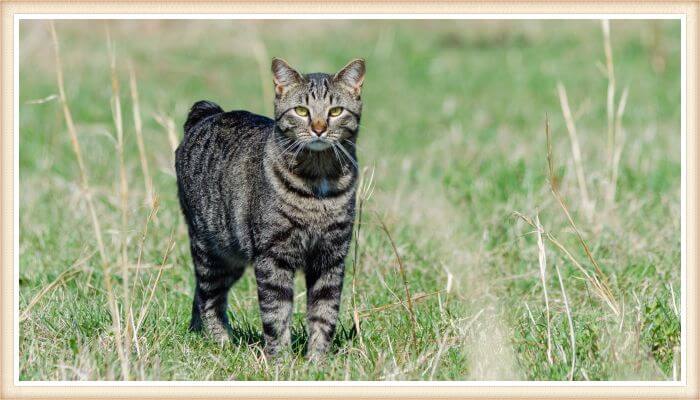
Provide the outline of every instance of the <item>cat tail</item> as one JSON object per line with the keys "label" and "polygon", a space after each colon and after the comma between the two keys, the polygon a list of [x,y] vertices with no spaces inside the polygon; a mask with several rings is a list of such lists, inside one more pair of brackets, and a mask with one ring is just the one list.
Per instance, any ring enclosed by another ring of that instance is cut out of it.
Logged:
{"label": "cat tail", "polygon": [[184,125],[184,130],[187,134],[187,132],[204,118],[224,112],[224,110],[218,105],[214,103],[209,101],[202,100],[195,103],[194,104],[189,111],[187,119]]}

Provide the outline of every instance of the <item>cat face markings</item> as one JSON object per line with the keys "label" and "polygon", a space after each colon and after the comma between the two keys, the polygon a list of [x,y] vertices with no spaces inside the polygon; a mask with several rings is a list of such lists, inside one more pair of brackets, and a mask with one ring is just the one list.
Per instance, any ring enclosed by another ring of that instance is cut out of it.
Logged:
{"label": "cat face markings", "polygon": [[279,127],[287,137],[298,142],[306,148],[313,151],[325,151],[342,142],[353,138],[359,127],[359,118],[362,106],[360,95],[365,72],[364,61],[359,59],[353,60],[335,74],[313,73],[302,75],[283,60],[275,58],[272,62],[273,81],[275,85],[275,116]]}

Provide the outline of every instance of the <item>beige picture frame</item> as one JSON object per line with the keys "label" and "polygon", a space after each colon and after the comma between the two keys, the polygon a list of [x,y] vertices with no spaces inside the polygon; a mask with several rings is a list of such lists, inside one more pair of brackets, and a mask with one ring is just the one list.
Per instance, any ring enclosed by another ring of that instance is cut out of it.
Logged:
{"label": "beige picture frame", "polygon": [[[366,398],[373,397],[396,398],[459,398],[463,397],[512,398],[528,397],[543,398],[617,397],[622,398],[698,398],[698,299],[698,212],[697,203],[698,163],[698,82],[698,21],[700,5],[691,1],[653,2],[598,1],[582,3],[561,1],[545,2],[403,2],[391,1],[369,2],[318,1],[260,2],[171,2],[111,1],[102,2],[58,1],[10,1],[1,1],[2,57],[1,101],[2,119],[1,151],[2,173],[1,180],[2,194],[1,291],[1,382],[0,397],[4,399],[55,398],[263,398]],[[18,171],[14,159],[18,135],[14,97],[16,88],[14,56],[17,44],[16,17],[21,14],[72,14],[95,13],[105,14],[159,13],[176,14],[207,13],[258,14],[269,13],[295,15],[301,8],[306,13],[401,14],[539,14],[548,13],[599,14],[679,14],[684,16],[685,42],[685,165],[686,182],[684,203],[685,207],[685,279],[682,285],[684,292],[684,319],[685,367],[681,385],[652,384],[640,386],[625,383],[585,385],[575,382],[540,382],[530,385],[518,382],[469,384],[430,382],[419,385],[398,382],[386,384],[376,382],[338,383],[301,382],[293,384],[258,385],[254,383],[218,385],[152,385],[147,382],[118,384],[109,382],[95,382],[88,385],[70,384],[19,384],[16,380],[15,345],[18,313],[14,306],[16,257]]]}

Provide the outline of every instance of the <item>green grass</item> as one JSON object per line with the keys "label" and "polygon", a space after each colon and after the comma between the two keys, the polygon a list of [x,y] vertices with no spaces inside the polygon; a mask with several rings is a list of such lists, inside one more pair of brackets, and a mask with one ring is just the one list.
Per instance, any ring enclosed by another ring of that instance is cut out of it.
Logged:
{"label": "green grass", "polygon": [[[130,380],[472,380],[507,379],[566,380],[570,374],[572,349],[566,310],[555,267],[560,269],[574,326],[576,380],[669,380],[680,376],[680,189],[680,23],[676,21],[613,22],[611,31],[618,96],[629,85],[629,96],[623,122],[627,138],[621,157],[616,202],[606,206],[606,77],[596,63],[606,63],[599,21],[340,21],[332,22],[154,21],[112,22],[125,126],[125,159],[129,191],[127,232],[120,232],[120,212],[108,52],[103,21],[63,21],[57,23],[68,102],[75,120],[107,249],[110,275],[123,316],[119,254],[121,238],[127,236],[129,262],[135,265],[148,212],[132,117],[127,64],[133,61],[138,81],[147,158],[161,205],[143,244],[141,282],[131,268],[130,285],[135,285],[134,313],[142,309],[172,234],[174,243],[129,360]],[[229,310],[238,341],[223,348],[187,331],[194,282],[186,232],[177,201],[172,155],[166,132],[152,116],[157,113],[172,117],[179,131],[190,104],[199,99],[214,100],[224,107],[269,114],[272,83],[267,71],[270,56],[283,57],[303,71],[335,71],[353,57],[366,57],[368,70],[363,95],[365,105],[359,147],[360,165],[375,169],[374,193],[365,205],[356,272],[350,254],[339,329],[332,354],[324,362],[308,363],[303,359],[304,280],[298,277],[293,330],[294,352],[276,365],[261,358],[261,337],[254,278],[249,270],[231,292]],[[20,313],[47,287],[20,324],[20,380],[101,380],[122,378],[101,264],[97,254],[49,287],[73,263],[96,250],[95,237],[79,182],[79,172],[58,100],[30,103],[58,92],[48,22],[26,21],[20,24]],[[550,120],[555,168],[565,202],[606,278],[622,313],[616,316],[560,249],[545,240],[552,348],[550,364],[547,355],[547,319],[539,272],[537,240],[532,228],[512,214],[516,211],[536,217],[589,272],[593,268],[548,188],[544,115]],[[583,213],[569,142],[556,91],[558,80],[565,84],[579,133],[587,182],[596,206],[590,221]],[[379,222],[386,222],[405,266],[409,290],[415,298],[415,324],[403,305],[404,289],[393,249]],[[354,275],[361,332],[353,331],[351,287]],[[257,36],[264,44],[263,65],[259,65],[252,46]]]}

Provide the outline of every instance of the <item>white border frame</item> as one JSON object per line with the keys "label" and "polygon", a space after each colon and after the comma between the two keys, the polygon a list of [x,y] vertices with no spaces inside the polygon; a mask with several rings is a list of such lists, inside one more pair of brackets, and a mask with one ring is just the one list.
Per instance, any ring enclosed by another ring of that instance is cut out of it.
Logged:
{"label": "white border frame", "polygon": [[[264,387],[277,386],[300,387],[408,386],[415,387],[476,387],[480,386],[501,387],[517,386],[534,387],[641,387],[687,387],[687,357],[686,353],[687,331],[687,290],[686,279],[687,257],[686,234],[687,155],[686,94],[686,56],[687,50],[685,14],[561,14],[554,13],[538,14],[456,14],[434,13],[400,14],[330,14],[326,13],[310,14],[278,14],[256,13],[196,14],[161,13],[124,14],[120,13],[88,14],[64,13],[36,14],[19,13],[13,16],[13,63],[14,75],[13,79],[14,93],[13,105],[14,135],[14,224],[13,307],[14,337],[13,343],[14,385],[20,387],[51,387],[55,386],[96,387],[163,387],[172,386],[193,387]],[[108,19],[133,20],[165,19],[172,20],[247,20],[270,19],[301,20],[321,19],[332,20],[357,19],[374,20],[419,20],[424,19],[470,20],[680,20],[681,26],[681,219],[681,379],[677,381],[19,381],[19,177],[19,52],[19,24],[21,20],[37,20],[41,19],[66,20],[104,20]]]}

